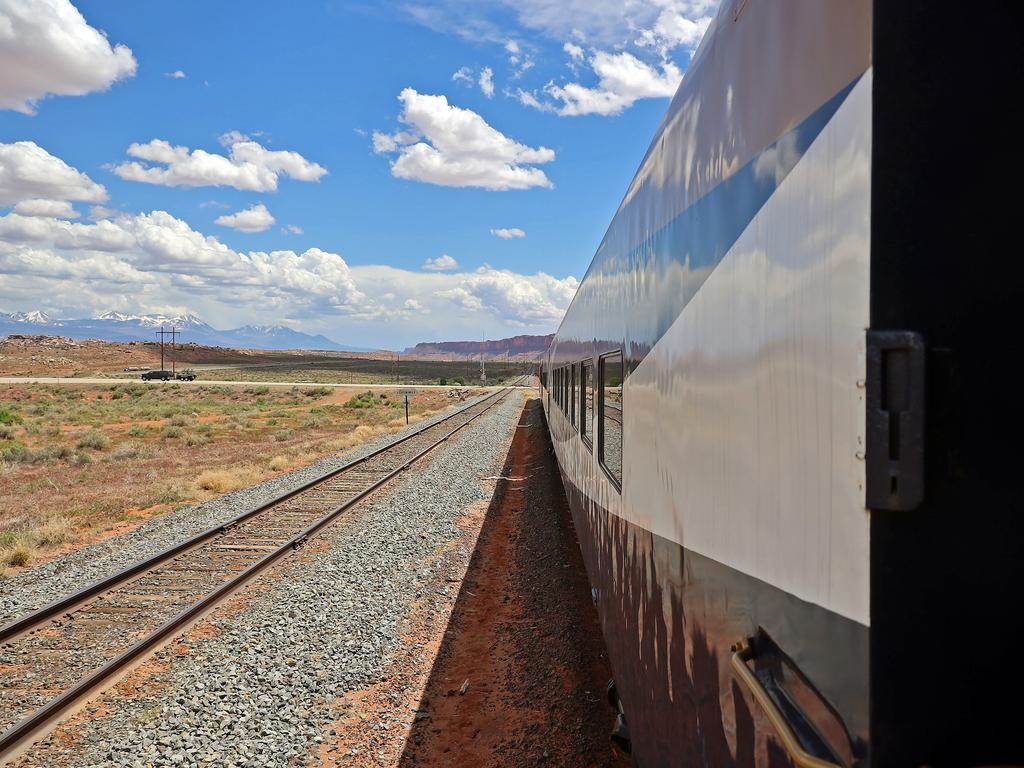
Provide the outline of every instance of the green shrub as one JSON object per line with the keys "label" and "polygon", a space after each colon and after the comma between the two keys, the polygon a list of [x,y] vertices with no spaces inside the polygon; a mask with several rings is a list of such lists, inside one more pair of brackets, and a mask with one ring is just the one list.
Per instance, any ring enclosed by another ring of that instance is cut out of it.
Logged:
{"label": "green shrub", "polygon": [[170,425],[166,425],[162,431],[162,436],[165,438],[180,438],[184,432],[181,427]]}
{"label": "green shrub", "polygon": [[53,445],[39,451],[30,452],[26,460],[36,463],[48,463],[53,461],[70,459],[74,453],[70,446],[64,445]]}
{"label": "green shrub", "polygon": [[5,425],[22,424],[22,418],[17,414],[5,408],[0,407],[0,424]]}
{"label": "green shrub", "polygon": [[185,438],[184,442],[186,446],[191,447],[200,445],[204,445],[210,442],[210,438],[205,435],[193,433],[189,433]]}
{"label": "green shrub", "polygon": [[23,444],[15,442],[0,449],[0,460],[13,463],[26,461],[30,460],[32,454]]}
{"label": "green shrub", "polygon": [[109,440],[104,432],[98,429],[92,428],[81,437],[78,442],[77,447],[82,449],[105,450],[109,445]]}
{"label": "green shrub", "polygon": [[12,425],[0,424],[0,440],[13,440],[16,433],[16,429]]}
{"label": "green shrub", "polygon": [[309,398],[320,398],[328,395],[332,393],[332,388],[326,387],[316,387],[303,390],[302,394]]}
{"label": "green shrub", "polygon": [[133,424],[128,431],[128,435],[134,437],[142,436],[146,431],[144,427],[138,424]]}
{"label": "green shrub", "polygon": [[377,404],[377,399],[372,392],[368,391],[354,396],[345,403],[346,408],[360,409],[371,408]]}
{"label": "green shrub", "polygon": [[282,442],[287,440],[292,437],[292,430],[288,429],[277,430],[273,435],[273,440],[277,442]]}
{"label": "green shrub", "polygon": [[134,459],[149,455],[150,449],[144,444],[137,441],[128,441],[119,445],[111,452],[110,456],[111,460],[117,460],[117,461]]}
{"label": "green shrub", "polygon": [[187,426],[190,422],[190,418],[183,414],[177,414],[172,416],[170,420],[170,424],[174,426],[182,427]]}
{"label": "green shrub", "polygon": [[331,424],[331,420],[326,416],[319,414],[310,414],[306,419],[303,426],[307,428],[320,429],[328,426]]}

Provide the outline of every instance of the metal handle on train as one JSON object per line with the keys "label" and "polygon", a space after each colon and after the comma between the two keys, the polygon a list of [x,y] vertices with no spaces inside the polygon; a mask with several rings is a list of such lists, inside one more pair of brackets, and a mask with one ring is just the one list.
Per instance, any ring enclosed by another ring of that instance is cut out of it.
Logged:
{"label": "metal handle on train", "polygon": [[732,648],[731,664],[738,678],[743,682],[765,712],[793,764],[799,768],[843,768],[838,764],[811,754],[804,749],[781,711],[766,691],[757,677],[746,664],[754,655],[753,650],[747,641],[738,641]]}

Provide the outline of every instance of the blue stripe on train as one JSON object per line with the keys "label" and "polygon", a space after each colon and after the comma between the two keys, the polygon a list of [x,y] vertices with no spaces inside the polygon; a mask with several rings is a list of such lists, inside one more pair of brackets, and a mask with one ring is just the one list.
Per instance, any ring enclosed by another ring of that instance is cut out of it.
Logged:
{"label": "blue stripe on train", "polygon": [[717,265],[827,124],[852,89],[855,79],[800,123],[754,157],[751,161],[641,242],[631,247],[629,228],[613,224],[600,247],[559,332],[556,344],[572,357],[620,347],[627,351],[632,369],[669,328]]}

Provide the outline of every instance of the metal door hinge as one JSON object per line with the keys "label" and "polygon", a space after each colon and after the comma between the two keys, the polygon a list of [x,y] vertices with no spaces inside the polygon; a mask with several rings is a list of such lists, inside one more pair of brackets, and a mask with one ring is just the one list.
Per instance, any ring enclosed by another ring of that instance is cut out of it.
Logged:
{"label": "metal door hinge", "polygon": [[925,411],[925,345],[921,335],[908,331],[868,331],[867,343],[866,506],[876,510],[910,511],[914,509],[923,501],[924,489]]}

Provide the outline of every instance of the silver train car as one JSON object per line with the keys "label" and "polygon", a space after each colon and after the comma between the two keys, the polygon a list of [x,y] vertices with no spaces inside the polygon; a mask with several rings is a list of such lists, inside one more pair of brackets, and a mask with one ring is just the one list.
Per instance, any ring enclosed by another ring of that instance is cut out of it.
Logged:
{"label": "silver train car", "polygon": [[984,35],[956,35],[956,17],[919,2],[871,4],[870,0],[723,0],[550,346],[541,371],[541,397],[606,640],[635,761],[640,766],[920,766],[1024,762],[1024,727],[1000,701],[1023,681],[1011,647],[1021,631],[1022,528],[1011,427],[1022,419],[1019,395],[1000,369],[1023,296],[1020,261],[995,244],[1010,227],[1012,198],[994,198],[996,159],[982,155],[1004,128],[996,110],[1022,71],[1010,33],[987,23]]}

